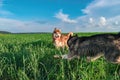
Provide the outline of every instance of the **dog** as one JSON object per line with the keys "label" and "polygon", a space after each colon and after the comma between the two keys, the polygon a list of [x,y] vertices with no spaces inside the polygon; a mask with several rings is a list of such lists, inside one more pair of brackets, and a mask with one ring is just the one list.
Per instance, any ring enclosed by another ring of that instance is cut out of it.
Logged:
{"label": "dog", "polygon": [[68,40],[70,35],[73,36],[73,34],[74,33],[70,32],[66,35],[64,35],[62,34],[60,29],[54,28],[53,35],[52,33],[53,43],[56,48],[62,48],[60,47],[64,48],[67,47],[68,49],[67,40]]}
{"label": "dog", "polygon": [[81,58],[81,57],[85,57],[87,60],[87,61],[91,62],[89,61],[94,61],[102,56],[104,56],[106,60],[112,62],[110,63],[115,63],[120,64],[120,33],[116,34],[106,33],[104,34],[98,34],[86,37],[78,37],[77,35],[73,36],[70,36],[70,37],[67,42],[69,49],[69,53],[64,55],[58,56],[60,55],[56,55],[53,57],[58,58],[66,59],[70,60],[76,57]]}

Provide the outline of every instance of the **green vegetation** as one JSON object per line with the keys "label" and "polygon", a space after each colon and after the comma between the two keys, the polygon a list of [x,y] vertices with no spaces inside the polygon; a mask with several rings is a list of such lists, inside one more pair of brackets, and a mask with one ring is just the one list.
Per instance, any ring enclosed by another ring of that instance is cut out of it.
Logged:
{"label": "green vegetation", "polygon": [[[53,55],[58,54],[65,54],[69,51],[65,50],[59,50],[55,49],[52,43],[52,39],[51,34],[0,34],[0,80],[120,80],[120,65],[110,63],[106,61],[105,61],[104,57],[97,60],[93,62],[85,62],[87,61],[83,58],[84,59],[75,59],[70,61],[66,60],[56,59],[53,58]],[[96,33],[79,33],[78,32],[79,36],[88,36],[94,34],[98,34]]]}

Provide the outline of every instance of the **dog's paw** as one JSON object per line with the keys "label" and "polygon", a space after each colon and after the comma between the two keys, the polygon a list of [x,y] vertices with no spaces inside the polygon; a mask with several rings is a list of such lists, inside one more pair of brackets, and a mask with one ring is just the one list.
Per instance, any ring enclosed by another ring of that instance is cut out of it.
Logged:
{"label": "dog's paw", "polygon": [[52,57],[57,58],[63,58],[59,55],[55,55]]}
{"label": "dog's paw", "polygon": [[60,56],[63,58],[61,59],[70,59],[67,57],[69,56],[65,54],[65,55]]}

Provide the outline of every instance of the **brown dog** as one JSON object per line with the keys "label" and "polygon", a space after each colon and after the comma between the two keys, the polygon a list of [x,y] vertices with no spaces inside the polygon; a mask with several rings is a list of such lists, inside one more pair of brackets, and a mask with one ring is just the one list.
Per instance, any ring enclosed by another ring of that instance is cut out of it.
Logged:
{"label": "brown dog", "polygon": [[62,34],[60,29],[55,28],[52,35],[53,40],[53,44],[54,44],[56,48],[58,48],[62,47],[63,48],[68,47],[67,43],[67,39],[68,41],[70,34],[72,37],[73,33],[71,32],[66,35],[64,35]]}

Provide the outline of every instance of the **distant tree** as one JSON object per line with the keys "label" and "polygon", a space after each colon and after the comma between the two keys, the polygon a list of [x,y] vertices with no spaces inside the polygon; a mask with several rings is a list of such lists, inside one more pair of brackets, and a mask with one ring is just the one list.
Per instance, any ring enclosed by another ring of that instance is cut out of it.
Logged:
{"label": "distant tree", "polygon": [[4,31],[0,31],[0,33],[4,34],[8,34],[12,32]]}

